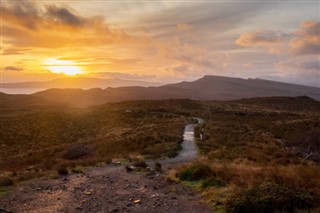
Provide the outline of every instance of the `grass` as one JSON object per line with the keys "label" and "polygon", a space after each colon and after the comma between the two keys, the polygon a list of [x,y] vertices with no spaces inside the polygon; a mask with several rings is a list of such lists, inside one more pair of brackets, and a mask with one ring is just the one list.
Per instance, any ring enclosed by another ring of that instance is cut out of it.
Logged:
{"label": "grass", "polygon": [[[320,177],[319,158],[314,157],[304,161],[304,152],[320,152],[320,140],[320,110],[319,103],[305,98],[290,99],[282,98],[260,98],[228,102],[206,102],[205,104],[208,108],[204,124],[196,128],[197,143],[201,154],[201,160],[178,170],[177,174],[181,181],[191,181],[197,189],[201,188],[203,194],[216,212],[295,212],[300,211],[315,212],[319,211],[320,183]],[[198,173],[198,169],[202,170],[200,178],[189,178]],[[204,140],[199,139],[202,132]],[[202,172],[205,167],[207,172]],[[309,103],[302,103],[304,101]]]}
{"label": "grass", "polygon": [[236,193],[232,199],[228,200],[227,204],[227,212],[237,212],[241,213],[250,212],[272,212],[276,211],[287,212],[293,212],[299,210],[309,209],[319,204],[319,202],[315,196],[309,192],[298,188],[281,185],[270,183],[266,183],[261,185],[252,187]]}
{"label": "grass", "polygon": [[16,172],[20,175],[12,178],[18,182],[23,179],[32,179],[51,172],[59,173],[59,165],[64,165],[71,172],[78,167],[94,166],[102,162],[110,162],[114,159],[125,159],[129,160],[135,156],[141,156],[145,159],[156,159],[175,156],[181,148],[182,136],[184,126],[192,120],[186,117],[186,110],[180,107],[184,104],[190,102],[190,106],[198,104],[192,101],[141,101],[114,103],[83,109],[56,107],[42,107],[7,109],[3,109],[0,118],[0,172]]}
{"label": "grass", "polygon": [[[153,101],[138,101],[114,103],[83,109],[59,108],[28,108],[4,109],[0,117],[1,126],[0,133],[0,171],[6,173],[15,182],[31,179],[58,172],[61,164],[70,172],[81,173],[85,167],[123,160],[141,162],[148,159],[156,159],[175,156],[181,148],[182,136],[184,126],[192,121],[191,117],[202,117],[206,122],[196,128],[195,133],[201,156],[198,161],[184,166],[168,176],[168,180],[176,182],[182,181],[195,187],[202,192],[216,212],[317,212],[320,208],[320,179],[319,156],[311,155],[307,160],[304,153],[320,153],[320,103],[305,97],[297,98],[258,98],[227,102],[179,100]],[[204,140],[199,140],[201,132]]]}

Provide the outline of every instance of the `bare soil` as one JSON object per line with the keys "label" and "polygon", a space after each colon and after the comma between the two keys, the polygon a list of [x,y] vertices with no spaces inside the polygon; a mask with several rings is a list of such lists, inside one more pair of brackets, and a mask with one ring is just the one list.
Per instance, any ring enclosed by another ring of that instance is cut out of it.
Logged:
{"label": "bare soil", "polygon": [[85,172],[84,174],[75,174],[55,179],[45,179],[34,181],[20,186],[15,189],[7,196],[0,199],[0,207],[6,211],[19,212],[173,212],[213,212],[205,204],[201,197],[192,189],[179,183],[169,182],[160,174],[149,176],[144,173],[130,173],[126,172],[124,166],[111,165],[101,168],[94,168]]}

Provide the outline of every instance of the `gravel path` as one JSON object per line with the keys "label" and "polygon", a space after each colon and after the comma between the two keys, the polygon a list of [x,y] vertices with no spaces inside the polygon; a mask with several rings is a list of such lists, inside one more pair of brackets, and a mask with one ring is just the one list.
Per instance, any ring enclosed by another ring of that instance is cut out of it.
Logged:
{"label": "gravel path", "polygon": [[167,182],[163,176],[155,176],[147,177],[144,175],[125,172],[123,166],[109,166],[102,168],[96,168],[86,172],[85,174],[78,174],[60,178],[34,181],[29,184],[17,187],[10,195],[0,200],[0,207],[13,212],[173,212],[212,212],[203,202],[199,195],[190,188],[177,183]]}

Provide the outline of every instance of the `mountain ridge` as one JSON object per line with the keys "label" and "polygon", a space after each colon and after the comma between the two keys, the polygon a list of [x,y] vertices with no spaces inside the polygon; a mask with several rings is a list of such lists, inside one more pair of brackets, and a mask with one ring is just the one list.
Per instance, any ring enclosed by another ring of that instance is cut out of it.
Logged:
{"label": "mountain ridge", "polygon": [[249,79],[233,78],[221,76],[209,76],[207,75],[197,80],[189,82],[183,82],[155,87],[129,86],[113,88],[109,87],[104,89],[98,88],[85,89],[73,88],[65,89],[57,88],[53,88],[35,93],[29,95],[51,103],[80,107],[84,107],[112,102],[139,100],[153,100],[176,99],[211,100],[217,100],[224,101],[251,98],[260,97],[276,97],[278,96],[285,97],[308,96],[313,99],[320,100],[320,88],[292,84],[266,80],[256,79]]}

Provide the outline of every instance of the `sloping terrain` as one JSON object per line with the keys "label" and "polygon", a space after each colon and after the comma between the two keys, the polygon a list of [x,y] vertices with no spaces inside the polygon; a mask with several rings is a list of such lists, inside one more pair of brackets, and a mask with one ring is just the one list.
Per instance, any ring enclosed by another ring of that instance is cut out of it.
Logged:
{"label": "sloping terrain", "polygon": [[217,76],[211,76],[207,75],[200,79],[192,82],[185,82],[174,84],[166,85],[162,87],[167,88],[179,88],[186,89],[192,91],[197,94],[197,99],[210,100],[232,100],[244,98],[260,97],[277,96],[302,96],[304,95],[309,96],[318,100],[320,99],[320,88],[310,87],[292,84],[259,79],[246,79],[236,78]]}
{"label": "sloping terrain", "polygon": [[[302,96],[306,96],[320,101],[320,88],[297,85],[258,79],[245,79],[225,77],[215,76],[205,76],[202,78],[192,82],[184,82],[157,87],[143,87],[137,86],[123,87],[100,89],[105,87],[101,83],[101,88],[81,89],[76,87],[67,89],[59,89],[63,85],[56,84],[55,88],[50,89],[35,93],[28,96],[23,96],[24,100],[30,97],[30,101],[22,101],[26,105],[32,105],[39,104],[39,100],[44,100],[40,103],[48,102],[63,105],[78,107],[84,107],[103,104],[110,102],[114,102],[136,100],[154,100],[177,99],[208,100],[233,100],[247,98],[274,96],[285,96],[289,97]],[[22,96],[5,95],[3,93],[1,99],[10,99],[11,103],[5,100],[1,105],[6,106],[13,106],[15,102],[14,99],[17,98],[17,102],[21,101]]]}
{"label": "sloping terrain", "polygon": [[[184,181],[193,186],[207,198],[207,204],[217,211],[240,212],[267,212],[284,211],[288,212],[305,211],[318,212],[320,207],[319,198],[320,129],[319,102],[308,97],[264,97],[231,101],[151,100],[112,103],[80,109],[63,107],[32,107],[27,110],[18,108],[3,108],[1,116],[0,148],[0,195],[6,195],[0,198],[1,207],[15,210],[23,208],[31,211],[35,209],[56,208],[68,211],[75,209],[79,211],[95,211],[100,208],[122,212],[131,211],[135,212],[171,210],[182,209],[188,211],[194,207],[206,213],[206,208],[193,202],[194,192],[185,191],[180,184],[165,183],[163,178],[154,177],[152,180],[135,174],[127,174],[123,166],[119,167],[108,166],[101,168],[85,170],[91,166],[104,166],[114,160],[137,161],[143,164],[142,158],[148,163],[155,159],[174,156],[180,148],[183,127],[192,121],[191,117],[201,117],[205,121],[196,130],[197,143],[200,153],[199,160],[171,171],[165,178],[171,181]],[[71,174],[68,178],[41,180],[20,185],[25,180],[67,173],[84,173],[84,175]],[[16,189],[12,191],[12,184],[19,185]],[[173,167],[164,165],[163,168]]]}

